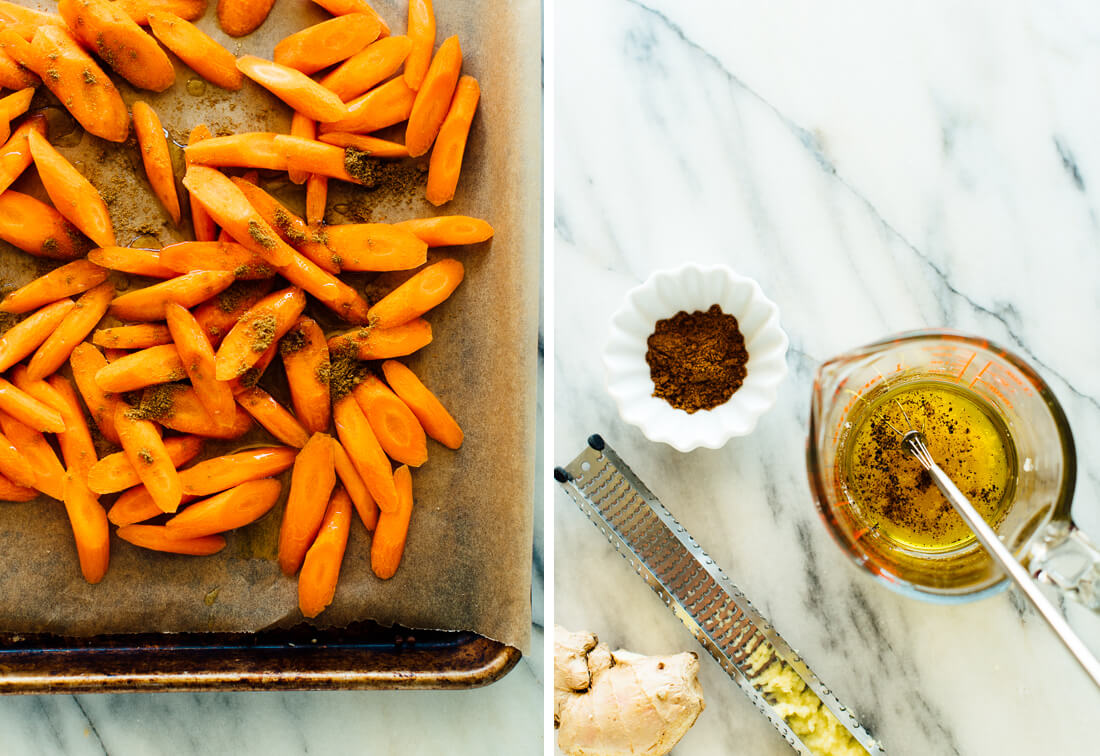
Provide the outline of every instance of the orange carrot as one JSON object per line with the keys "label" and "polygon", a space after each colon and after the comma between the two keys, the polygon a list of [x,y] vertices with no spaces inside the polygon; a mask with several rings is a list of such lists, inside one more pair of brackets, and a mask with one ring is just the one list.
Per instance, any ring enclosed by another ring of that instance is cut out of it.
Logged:
{"label": "orange carrot", "polygon": [[396,77],[375,87],[348,103],[346,117],[329,123],[321,123],[318,127],[320,133],[334,132],[367,133],[397,124],[409,118],[417,93],[409,88],[402,77]]}
{"label": "orange carrot", "polygon": [[335,592],[350,530],[352,503],[347,493],[341,489],[336,489],[323,513],[322,522],[313,543],[305,554],[298,582],[299,607],[305,617],[316,617],[332,602]]}
{"label": "orange carrot", "polygon": [[395,510],[398,505],[390,463],[371,428],[366,416],[352,395],[348,394],[336,400],[334,404],[333,413],[339,439],[377,504],[383,512]]}
{"label": "orange carrot", "polygon": [[0,472],[10,483],[26,487],[32,487],[35,481],[35,472],[27,458],[0,432]]}
{"label": "orange carrot", "polygon": [[87,47],[95,50],[100,57],[121,76],[136,87],[160,92],[171,86],[175,79],[175,72],[170,60],[154,39],[117,6],[106,0],[58,0],[58,11],[74,34]]}
{"label": "orange carrot", "polygon": [[251,368],[241,375],[228,382],[235,397],[241,393],[258,385],[266,370],[274,360],[279,350],[279,342],[273,342],[270,347],[263,352]]}
{"label": "orange carrot", "polygon": [[66,425],[66,430],[57,437],[66,466],[71,471],[75,469],[85,480],[88,470],[97,462],[98,457],[88,424],[76,393],[71,383],[63,376],[56,374],[48,378],[48,384],[53,391],[55,398],[50,405],[60,412]]}
{"label": "orange carrot", "polygon": [[427,244],[411,233],[392,225],[379,223],[341,224],[325,227],[324,233],[327,238],[327,247],[331,254],[338,258],[342,269],[354,271],[383,271],[406,270],[423,265],[427,258]]}
{"label": "orange carrot", "polygon": [[181,485],[184,495],[208,495],[223,491],[246,482],[278,475],[293,465],[299,451],[295,447],[275,447],[257,448],[202,461],[180,472]]}
{"label": "orange carrot", "polygon": [[370,168],[364,168],[354,160],[354,152],[350,160],[345,149],[314,140],[287,135],[278,135],[275,140],[277,146],[287,156],[287,169],[319,174],[353,183],[368,184],[376,181]]}
{"label": "orange carrot", "polygon": [[44,307],[9,329],[0,339],[0,372],[4,371],[35,351],[56,328],[74,306],[71,299],[63,299]]}
{"label": "orange carrot", "polygon": [[0,39],[0,88],[19,90],[29,87],[38,87],[42,82],[37,75],[17,62],[5,50],[5,42]]}
{"label": "orange carrot", "polygon": [[129,16],[138,24],[142,26],[150,26],[149,14],[154,12],[160,15],[170,13],[189,21],[194,21],[202,17],[206,10],[207,0],[114,0],[118,7]]}
{"label": "orange carrot", "polygon": [[231,425],[224,425],[216,421],[199,400],[197,394],[193,388],[184,384],[164,384],[145,390],[139,411],[164,427],[180,432],[209,438],[228,439],[238,438],[252,428],[251,417],[242,408],[236,408]]}
{"label": "orange carrot", "polygon": [[151,30],[158,40],[203,78],[225,89],[238,91],[243,83],[243,77],[236,67],[234,55],[195,25],[173,14],[166,12],[149,12],[148,19]]}
{"label": "orange carrot", "polygon": [[314,433],[296,458],[292,473],[291,486],[280,529],[278,556],[279,565],[285,575],[293,575],[298,569],[323,520],[326,505],[335,484],[333,438],[325,433]]}
{"label": "orange carrot", "polygon": [[106,359],[108,363],[112,363],[126,356],[130,353],[129,350],[113,348],[105,348],[103,351],[103,355]]}
{"label": "orange carrot", "polygon": [[64,468],[53,449],[42,434],[19,420],[0,410],[0,430],[23,456],[27,459],[35,473],[34,488],[59,501],[64,501]]}
{"label": "orange carrot", "polygon": [[309,434],[299,422],[268,393],[254,386],[236,395],[236,399],[240,406],[275,437],[284,443],[297,448],[303,447],[309,439]]}
{"label": "orange carrot", "polygon": [[434,205],[438,206],[453,199],[456,189],[469,130],[480,98],[480,89],[477,80],[471,76],[462,76],[458,82],[450,108],[438,134],[431,154],[426,191],[426,197]]}
{"label": "orange carrot", "polygon": [[279,273],[291,283],[312,295],[346,321],[353,323],[365,323],[367,318],[368,308],[366,300],[353,288],[295,251],[292,261],[286,266],[279,268]]}
{"label": "orange carrot", "polygon": [[405,142],[411,156],[416,157],[427,153],[436,137],[449,109],[459,77],[462,61],[462,54],[457,36],[452,36],[443,42],[436,53],[417,93],[416,98],[409,116]]}
{"label": "orange carrot", "polygon": [[230,286],[234,280],[234,273],[227,271],[193,271],[161,283],[128,292],[116,298],[110,305],[111,313],[123,320],[154,321],[164,319],[164,307],[166,303],[173,302],[189,308],[216,295]]}
{"label": "orange carrot", "polygon": [[303,220],[291,212],[275,198],[260,188],[256,184],[242,177],[232,179],[235,185],[240,189],[256,212],[271,226],[282,239],[305,255],[318,266],[331,273],[339,272],[339,268],[332,259],[332,254],[324,243],[325,235],[322,230],[310,229]]}
{"label": "orange carrot", "polygon": [[335,16],[340,16],[355,13],[365,13],[374,17],[379,23],[381,30],[380,36],[387,36],[390,32],[389,27],[373,8],[364,0],[314,0],[314,2]]}
{"label": "orange carrot", "polygon": [[321,79],[320,83],[346,102],[358,97],[396,73],[408,56],[412,46],[411,40],[406,36],[393,36],[377,40],[347,60]]}
{"label": "orange carrot", "polygon": [[44,137],[35,131],[28,133],[28,143],[42,182],[52,202],[58,211],[100,246],[114,246],[116,242],[111,219],[105,203],[97,190],[74,166],[46,141]]}
{"label": "orange carrot", "polygon": [[84,579],[92,585],[101,581],[107,571],[109,562],[109,530],[106,512],[96,496],[89,490],[79,474],[71,470],[65,475],[64,490],[64,503],[73,533],[79,562]]}
{"label": "orange carrot", "polygon": [[166,535],[171,538],[187,540],[207,536],[245,526],[259,519],[275,506],[283,485],[278,480],[267,478],[243,483],[205,500],[193,503],[166,523]]}
{"label": "orange carrot", "polygon": [[449,297],[464,277],[464,267],[459,261],[445,258],[422,269],[372,306],[368,314],[369,322],[375,327],[385,329],[404,324],[428,311]]}
{"label": "orange carrot", "polygon": [[0,303],[0,311],[15,313],[23,313],[72,295],[84,292],[105,281],[108,276],[108,270],[85,260],[78,260],[57,268],[8,294]]}
{"label": "orange carrot", "polygon": [[[164,514],[155,502],[144,485],[139,484],[123,492],[118,498],[107,513],[108,520],[119,527],[142,522]],[[197,497],[184,494],[181,498],[181,503],[188,503]]]}
{"label": "orange carrot", "polygon": [[117,444],[118,437],[114,427],[114,416],[118,402],[117,397],[101,390],[96,382],[94,377],[98,370],[107,365],[107,361],[93,345],[83,342],[75,348],[70,357],[70,364],[77,387],[100,433],[111,442]]}
{"label": "orange carrot", "polygon": [[236,411],[236,405],[233,394],[228,384],[215,379],[215,353],[202,328],[189,311],[171,302],[165,306],[166,320],[183,366],[200,400],[218,424],[231,427]]}
{"label": "orange carrot", "polygon": [[163,265],[160,260],[160,256],[157,250],[129,247],[112,246],[95,248],[88,253],[88,260],[102,267],[141,276],[160,278],[171,278],[176,276],[177,272]]}
{"label": "orange carrot", "polygon": [[375,327],[362,328],[330,338],[329,347],[331,354],[342,354],[349,350],[362,360],[375,360],[406,356],[429,344],[432,339],[431,325],[426,321],[419,318],[399,326],[383,329]]}
{"label": "orange carrot", "polygon": [[370,157],[379,158],[399,158],[408,157],[408,151],[404,145],[394,142],[367,135],[344,132],[332,132],[320,135],[319,140],[324,143],[346,148],[352,148]]}
{"label": "orange carrot", "polygon": [[[142,484],[142,479],[127,453],[123,451],[107,455],[92,465],[87,474],[87,481],[90,488],[94,493],[101,494],[115,493]],[[162,442],[168,459],[174,467],[182,466],[198,455],[202,451],[203,440],[195,436],[174,436]],[[121,416],[133,412],[123,404],[121,410],[115,414]]]}
{"label": "orange carrot", "polygon": [[275,0],[218,0],[217,9],[217,17],[219,25],[226,34],[235,37],[245,36],[258,28],[266,20]]}
{"label": "orange carrot", "polygon": [[83,256],[92,246],[79,230],[51,206],[32,197],[12,190],[0,192],[0,238],[33,256],[59,260],[72,260]]}
{"label": "orange carrot", "polygon": [[367,374],[355,388],[353,394],[367,418],[375,435],[386,454],[397,462],[417,467],[427,461],[427,449],[425,432],[419,421],[407,405],[378,378],[372,374]]}
{"label": "orange carrot", "polygon": [[180,380],[186,377],[183,363],[175,345],[170,343],[139,350],[122,357],[102,368],[96,375],[95,380],[103,391],[117,393],[132,391],[153,385]]}
{"label": "orange carrot", "polygon": [[377,17],[360,12],[336,17],[299,31],[285,38],[275,45],[273,58],[275,62],[308,75],[347,59],[359,52],[376,39],[380,31],[380,24]]}
{"label": "orange carrot", "polygon": [[196,165],[218,167],[241,167],[283,171],[287,169],[286,155],[275,143],[276,134],[268,132],[245,132],[225,136],[208,138],[186,148],[185,154],[189,165]]}
{"label": "orange carrot", "polygon": [[[292,117],[290,128],[290,135],[311,140],[315,139],[316,135],[316,122],[299,113],[295,112]],[[309,176],[308,172],[290,169],[288,165],[288,177],[293,183],[300,184],[304,183]]]}
{"label": "orange carrot", "polygon": [[334,464],[336,473],[353,503],[367,531],[373,531],[377,521],[379,510],[365,483],[345,450],[340,442],[334,440]]}
{"label": "orange carrot", "polygon": [[[196,240],[202,242],[215,240],[217,236],[217,228],[209,214],[201,204],[188,192],[193,230]],[[199,124],[191,130],[188,140],[188,147],[213,136],[205,124]],[[190,162],[185,150],[185,164],[190,166]]]}
{"label": "orange carrot", "polygon": [[131,350],[138,349],[143,349],[172,343],[172,337],[167,327],[159,324],[144,323],[135,325],[114,327],[96,330],[92,336],[92,343],[100,347]]}
{"label": "orange carrot", "polygon": [[72,352],[96,326],[105,314],[115,293],[111,282],[102,283],[83,294],[55,330],[42,344],[28,363],[28,373],[32,379],[40,379],[52,374],[68,360]]}
{"label": "orange carrot", "polygon": [[394,480],[397,491],[397,507],[390,511],[382,510],[373,537],[371,547],[371,556],[372,570],[380,579],[389,579],[395,574],[402,558],[412,513],[413,503],[411,474],[407,466],[401,466],[394,471]]}
{"label": "orange carrot", "polygon": [[157,427],[150,421],[136,418],[126,411],[116,411],[115,424],[124,451],[131,465],[158,505],[165,512],[175,512],[179,506],[182,493],[176,468],[168,453]]}
{"label": "orange carrot", "polygon": [[409,0],[407,32],[412,44],[405,66],[404,79],[410,88],[415,90],[419,89],[429,69],[436,39],[436,23],[432,4],[432,0]]}
{"label": "orange carrot", "polygon": [[301,314],[306,304],[305,294],[295,286],[271,294],[252,307],[231,330],[224,339],[217,352],[215,378],[220,381],[227,381],[244,373],[255,363],[258,356],[286,333]]}
{"label": "orange carrot", "polygon": [[10,26],[26,26],[32,28],[44,25],[52,25],[64,28],[64,21],[58,15],[25,7],[18,4],[4,0],[0,5],[0,20]]}
{"label": "orange carrot", "polygon": [[347,109],[340,98],[311,79],[300,71],[250,55],[246,55],[237,59],[237,67],[243,74],[271,92],[294,110],[312,119],[323,122],[336,121],[346,117]]}
{"label": "orange carrot", "polygon": [[0,99],[0,142],[6,141],[10,136],[10,125],[13,120],[27,111],[30,105],[36,90],[34,86],[28,85]]}
{"label": "orange carrot", "polygon": [[178,225],[181,219],[181,213],[167,140],[159,118],[154,110],[146,102],[138,100],[134,102],[132,108],[134,128],[146,174],[154,192],[161,204],[169,214],[174,224]]}
{"label": "orange carrot", "polygon": [[66,428],[63,418],[58,411],[14,385],[5,379],[0,378],[0,411],[5,412],[38,432],[62,433]]}
{"label": "orange carrot", "polygon": [[24,502],[33,500],[39,495],[39,491],[31,487],[24,486],[17,484],[0,473],[0,502]]}
{"label": "orange carrot", "polygon": [[451,449],[459,449],[463,440],[463,432],[457,423],[435,395],[430,391],[408,367],[398,361],[390,360],[383,363],[382,367],[386,380],[395,393],[405,402],[415,415],[428,435]]}
{"label": "orange carrot", "polygon": [[489,223],[481,219],[467,216],[456,215],[452,216],[440,216],[407,220],[394,224],[397,227],[408,231],[427,243],[429,248],[442,246],[465,245],[486,241],[493,237],[493,228]]}
{"label": "orange carrot", "polygon": [[6,192],[8,188],[26,169],[32,162],[32,157],[29,146],[28,136],[31,130],[44,135],[46,128],[46,118],[42,115],[34,115],[25,120],[12,134],[0,149],[0,192]]}
{"label": "orange carrot", "polygon": [[327,193],[328,177],[310,173],[306,183],[306,220],[311,225],[319,225],[324,223],[325,212],[327,203]]}
{"label": "orange carrot", "polygon": [[276,271],[267,261],[247,248],[234,242],[202,241],[176,243],[163,248],[159,254],[161,264],[174,271],[173,275],[196,270],[220,270],[233,272],[237,280],[253,280],[273,277]]}
{"label": "orange carrot", "polygon": [[300,318],[281,341],[280,349],[296,415],[305,428],[311,432],[321,432],[328,429],[331,413],[330,407],[329,378],[330,363],[327,344],[321,329],[312,318]]}
{"label": "orange carrot", "polygon": [[194,316],[215,348],[219,345],[224,337],[241,316],[272,289],[274,282],[271,278],[253,281],[243,281],[232,286],[213,299],[194,309]]}
{"label": "orange carrot", "polygon": [[125,541],[142,548],[164,552],[196,556],[207,556],[221,551],[226,545],[225,537],[215,535],[188,540],[171,538],[165,526],[134,524],[117,528],[116,534]]}

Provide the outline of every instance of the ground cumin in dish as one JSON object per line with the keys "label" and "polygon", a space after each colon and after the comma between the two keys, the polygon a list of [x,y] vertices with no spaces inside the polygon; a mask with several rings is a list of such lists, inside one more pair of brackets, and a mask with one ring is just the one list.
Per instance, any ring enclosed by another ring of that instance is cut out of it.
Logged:
{"label": "ground cumin in dish", "polygon": [[655,388],[653,395],[664,399],[675,408],[691,413],[714,408],[727,402],[743,383],[749,357],[735,316],[723,313],[719,305],[714,304],[706,311],[680,312],[670,318],[658,321],[647,341],[646,359]]}

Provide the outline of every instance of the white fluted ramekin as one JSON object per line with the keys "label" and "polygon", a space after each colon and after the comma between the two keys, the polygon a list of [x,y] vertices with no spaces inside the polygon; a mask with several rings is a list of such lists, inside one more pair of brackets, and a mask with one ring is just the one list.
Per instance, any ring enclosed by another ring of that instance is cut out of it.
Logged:
{"label": "white fluted ramekin", "polygon": [[[731,438],[750,434],[760,417],[775,404],[778,387],[788,372],[785,357],[789,339],[779,325],[778,307],[764,296],[759,284],[725,266],[704,267],[690,263],[676,269],[655,272],[642,284],[628,292],[624,303],[611,319],[610,334],[604,352],[607,386],[623,420],[639,428],[649,440],[666,443],[684,453],[699,447],[718,449]],[[717,303],[724,313],[736,316],[749,356],[744,383],[727,402],[715,408],[688,413],[653,395],[655,387],[645,358],[648,338],[653,332],[657,321],[684,311],[706,310]]]}

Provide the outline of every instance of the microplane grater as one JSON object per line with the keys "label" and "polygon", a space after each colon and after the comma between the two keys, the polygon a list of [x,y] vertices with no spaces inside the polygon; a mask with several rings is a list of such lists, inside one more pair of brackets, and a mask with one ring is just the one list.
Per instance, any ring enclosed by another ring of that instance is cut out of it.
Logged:
{"label": "microplane grater", "polygon": [[599,530],[673,612],[797,752],[806,756],[819,756],[795,732],[752,679],[775,661],[794,671],[870,756],[884,756],[885,750],[787,644],[690,535],[599,435],[592,435],[587,446],[567,467],[555,469],[555,478]]}

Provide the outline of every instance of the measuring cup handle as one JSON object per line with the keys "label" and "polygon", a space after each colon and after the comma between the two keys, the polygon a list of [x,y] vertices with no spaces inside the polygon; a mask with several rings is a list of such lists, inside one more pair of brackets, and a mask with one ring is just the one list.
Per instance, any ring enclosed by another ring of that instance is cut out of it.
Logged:
{"label": "measuring cup handle", "polygon": [[1071,522],[1060,521],[1050,523],[1032,548],[1030,567],[1035,580],[1056,586],[1064,593],[1094,611],[1100,612],[1100,552],[1083,532]]}

